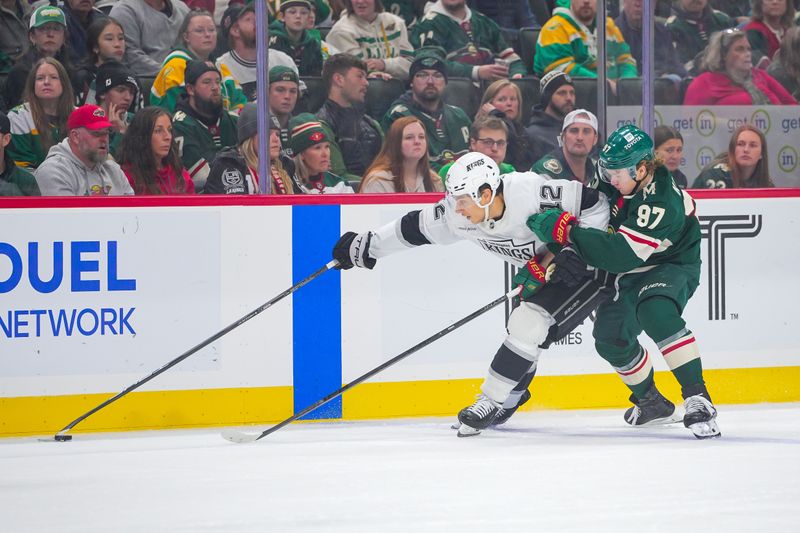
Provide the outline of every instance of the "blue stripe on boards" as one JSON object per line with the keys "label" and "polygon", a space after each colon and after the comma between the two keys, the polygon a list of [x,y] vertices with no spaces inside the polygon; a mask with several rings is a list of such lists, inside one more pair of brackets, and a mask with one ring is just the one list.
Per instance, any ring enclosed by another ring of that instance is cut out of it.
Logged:
{"label": "blue stripe on boards", "polygon": [[[341,321],[341,277],[338,269],[327,272],[293,294],[293,363],[294,409],[296,413],[342,387]],[[332,258],[331,251],[340,234],[340,205],[294,205],[292,209],[292,268],[293,284],[298,282],[329,262]],[[342,398],[338,397],[305,416],[304,419],[342,418]]]}

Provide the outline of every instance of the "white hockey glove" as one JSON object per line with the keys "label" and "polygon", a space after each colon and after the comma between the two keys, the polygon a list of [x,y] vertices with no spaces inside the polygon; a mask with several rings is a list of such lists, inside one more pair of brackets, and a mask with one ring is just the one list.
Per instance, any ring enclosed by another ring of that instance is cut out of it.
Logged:
{"label": "white hockey glove", "polygon": [[333,257],[340,263],[337,268],[345,270],[355,267],[371,269],[376,265],[376,259],[369,257],[369,249],[372,233],[368,232],[357,234],[353,232],[345,232],[335,245],[333,249]]}

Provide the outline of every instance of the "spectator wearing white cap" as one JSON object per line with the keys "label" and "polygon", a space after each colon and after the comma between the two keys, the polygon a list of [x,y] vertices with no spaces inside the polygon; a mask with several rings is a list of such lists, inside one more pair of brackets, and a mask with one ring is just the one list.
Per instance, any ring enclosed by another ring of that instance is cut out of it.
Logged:
{"label": "spectator wearing white cap", "polygon": [[591,155],[598,141],[598,121],[595,115],[586,109],[576,109],[568,114],[565,118],[559,141],[560,146],[535,163],[531,169],[535,172],[555,179],[576,180],[587,186],[592,180],[594,175],[595,162]]}

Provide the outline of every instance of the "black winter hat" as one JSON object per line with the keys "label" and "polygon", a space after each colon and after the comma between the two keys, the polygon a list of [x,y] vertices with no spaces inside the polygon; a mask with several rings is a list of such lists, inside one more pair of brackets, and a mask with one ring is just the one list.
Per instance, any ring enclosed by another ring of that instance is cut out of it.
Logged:
{"label": "black winter hat", "polygon": [[222,76],[220,72],[212,62],[201,60],[188,60],[186,66],[184,76],[185,83],[188,84],[194,85],[201,76],[207,72],[216,72]]}
{"label": "black winter hat", "polygon": [[128,85],[133,89],[134,95],[133,101],[135,102],[139,91],[139,87],[136,79],[131,70],[126,66],[118,61],[112,60],[101,64],[98,68],[95,83],[95,91],[97,104],[100,102],[100,97],[112,88],[121,85]]}
{"label": "black winter hat", "polygon": [[540,103],[546,108],[549,104],[554,93],[562,86],[567,84],[574,87],[574,84],[570,76],[565,72],[553,70],[544,75],[540,81],[540,92],[541,98]]}
{"label": "black winter hat", "polygon": [[409,80],[412,80],[416,73],[421,70],[431,69],[441,72],[445,77],[445,81],[447,81],[447,65],[445,59],[446,55],[445,50],[440,47],[429,46],[421,48],[416,51],[414,59],[409,70]]}

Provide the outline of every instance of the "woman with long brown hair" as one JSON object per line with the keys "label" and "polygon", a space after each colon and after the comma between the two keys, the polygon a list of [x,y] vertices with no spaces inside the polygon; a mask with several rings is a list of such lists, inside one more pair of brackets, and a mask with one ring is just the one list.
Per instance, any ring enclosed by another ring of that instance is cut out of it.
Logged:
{"label": "woman with long brown hair", "polygon": [[24,103],[13,108],[8,115],[11,125],[12,140],[8,148],[10,154],[18,166],[32,170],[36,169],[44,160],[50,148],[65,138],[67,134],[66,127],[67,121],[74,108],[74,97],[72,87],[66,70],[58,60],[50,57],[43,57],[35,63],[27,78],[23,94]]}
{"label": "woman with long brown hair", "polygon": [[769,175],[767,146],[764,132],[749,124],[744,124],[735,130],[731,138],[728,151],[719,155],[705,168],[701,172],[693,184],[693,188],[769,188],[775,187]]}
{"label": "woman with long brown hair", "polygon": [[182,164],[173,139],[171,115],[161,107],[149,106],[137,112],[120,144],[118,161],[136,195],[159,195],[194,194],[195,190],[193,182]]}
{"label": "woman with long brown hair", "polygon": [[364,193],[419,192],[432,192],[445,190],[441,180],[430,168],[426,135],[424,126],[420,120],[412,115],[396,120],[388,131],[382,148],[372,165],[368,168],[357,192]]}

